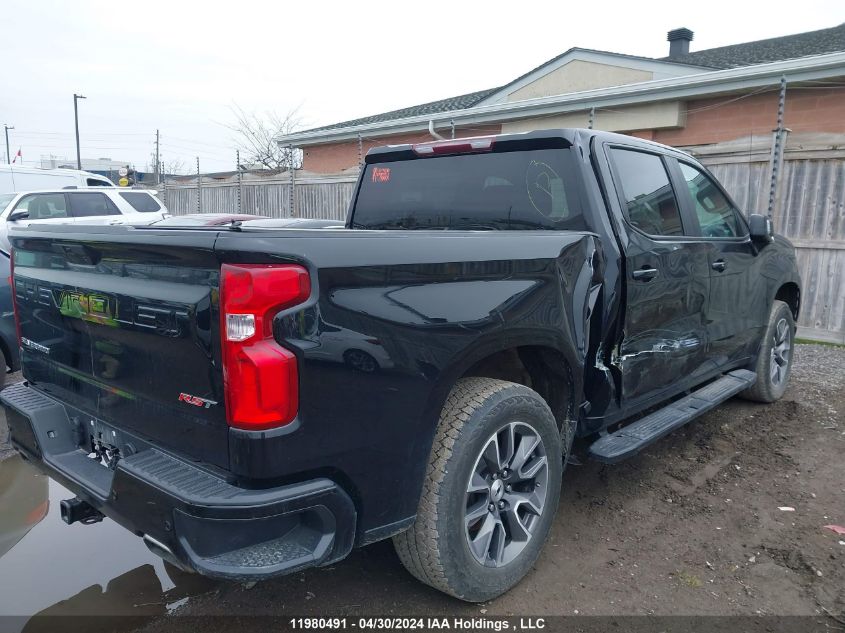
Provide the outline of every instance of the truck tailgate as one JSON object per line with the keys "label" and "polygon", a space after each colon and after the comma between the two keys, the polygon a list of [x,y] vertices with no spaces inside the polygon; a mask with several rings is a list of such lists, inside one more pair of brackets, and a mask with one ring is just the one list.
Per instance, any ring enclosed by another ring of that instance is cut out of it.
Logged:
{"label": "truck tailgate", "polygon": [[128,232],[88,227],[85,236],[69,231],[42,237],[36,233],[13,239],[15,291],[20,325],[24,377],[38,389],[77,409],[80,418],[89,417],[92,425],[102,422],[140,437],[155,438],[157,444],[225,468],[228,464],[226,420],[222,394],[217,296],[220,265],[213,250],[217,232],[158,232],[153,243],[148,232],[144,241]]}

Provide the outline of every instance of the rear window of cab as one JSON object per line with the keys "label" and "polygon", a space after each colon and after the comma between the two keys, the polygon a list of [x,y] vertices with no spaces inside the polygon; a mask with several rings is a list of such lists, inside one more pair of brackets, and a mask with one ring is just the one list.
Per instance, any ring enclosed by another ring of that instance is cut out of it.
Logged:
{"label": "rear window of cab", "polygon": [[520,230],[524,229],[571,230],[586,230],[572,163],[573,158],[569,150],[557,148],[449,155],[367,164],[354,207],[352,224],[354,228],[376,229]]}

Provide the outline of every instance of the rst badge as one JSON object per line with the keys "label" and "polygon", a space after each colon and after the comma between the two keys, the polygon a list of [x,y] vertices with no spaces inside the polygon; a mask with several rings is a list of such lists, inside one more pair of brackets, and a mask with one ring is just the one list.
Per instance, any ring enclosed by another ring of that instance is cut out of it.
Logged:
{"label": "rst badge", "polygon": [[198,407],[207,409],[214,405],[219,404],[215,401],[184,393],[180,393],[178,397],[178,401],[183,402]]}

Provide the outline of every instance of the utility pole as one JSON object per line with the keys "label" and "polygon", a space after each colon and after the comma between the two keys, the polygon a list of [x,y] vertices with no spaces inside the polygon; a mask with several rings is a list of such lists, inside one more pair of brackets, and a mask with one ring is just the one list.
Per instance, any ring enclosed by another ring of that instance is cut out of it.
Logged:
{"label": "utility pole", "polygon": [[593,129],[595,116],[595,108],[594,106],[590,108],[589,114],[588,129]]}
{"label": "utility pole", "polygon": [[358,133],[358,156],[359,172],[363,167],[363,156],[362,137],[360,133]]}
{"label": "utility pole", "polygon": [[451,121],[450,119],[451,134],[451,138],[454,139],[455,137],[455,126],[453,118]]}
{"label": "utility pole", "polygon": [[10,126],[4,123],[5,134],[6,148],[7,164],[11,164],[12,161],[10,153],[9,134],[9,130],[15,129],[14,126]]}
{"label": "utility pole", "polygon": [[293,145],[288,145],[288,160],[290,172],[290,195],[289,199],[290,217],[296,217],[295,206],[295,167],[294,162]]}
{"label": "utility pole", "polygon": [[200,164],[200,160],[198,155],[196,159],[197,173],[197,213],[201,213],[201,181]]}
{"label": "utility pole", "polygon": [[156,131],[156,138],[155,145],[156,149],[155,168],[155,177],[156,185],[160,184],[161,177],[160,160],[160,136],[158,128]]}
{"label": "utility pole", "polygon": [[778,186],[783,159],[783,152],[785,143],[784,114],[787,83],[785,75],[781,77],[777,118],[777,125],[773,133],[773,140],[771,158],[770,184],[767,214],[770,219],[773,216],[777,195]]}
{"label": "utility pole", "polygon": [[240,161],[239,152],[239,148],[236,152],[236,159],[237,181],[237,207],[238,213],[242,213],[242,171]]}
{"label": "utility pole", "polygon": [[78,114],[78,108],[77,104],[79,99],[86,99],[85,96],[74,93],[73,97],[74,99],[74,107],[75,129],[76,146],[77,160],[77,167],[80,171],[82,168],[81,162],[80,145],[79,137]]}

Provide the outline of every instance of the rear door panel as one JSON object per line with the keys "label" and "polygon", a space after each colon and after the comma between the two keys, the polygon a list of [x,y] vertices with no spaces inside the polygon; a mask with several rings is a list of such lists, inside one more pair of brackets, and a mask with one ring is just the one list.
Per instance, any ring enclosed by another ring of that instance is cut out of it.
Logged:
{"label": "rear door panel", "polygon": [[[667,387],[680,379],[705,374],[714,368],[706,353],[706,325],[704,321],[709,291],[709,278],[707,266],[707,249],[702,244],[653,241],[638,235],[629,242],[626,258],[628,269],[625,332],[618,360],[622,373],[624,399],[632,400]],[[656,268],[659,275],[650,281],[633,278],[633,272],[643,268]]]}

